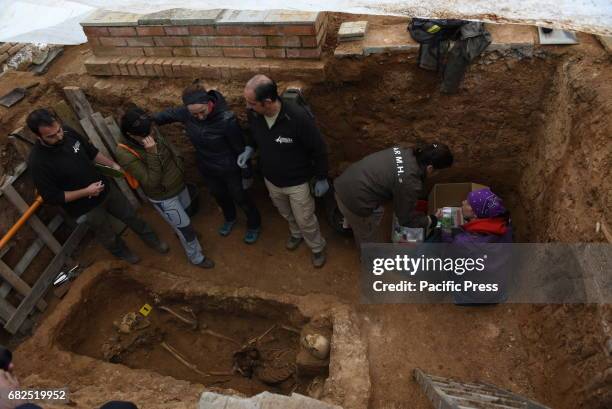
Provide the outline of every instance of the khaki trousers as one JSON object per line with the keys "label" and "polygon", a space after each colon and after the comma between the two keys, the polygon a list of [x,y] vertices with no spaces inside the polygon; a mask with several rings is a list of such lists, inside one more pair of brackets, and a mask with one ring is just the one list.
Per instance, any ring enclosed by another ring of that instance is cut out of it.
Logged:
{"label": "khaki trousers", "polygon": [[288,221],[291,234],[294,237],[303,238],[314,253],[320,252],[325,248],[326,242],[321,234],[319,224],[315,212],[315,201],[310,192],[308,183],[295,186],[285,187],[277,187],[266,179],[264,179],[271,199],[273,203],[278,210],[282,217]]}

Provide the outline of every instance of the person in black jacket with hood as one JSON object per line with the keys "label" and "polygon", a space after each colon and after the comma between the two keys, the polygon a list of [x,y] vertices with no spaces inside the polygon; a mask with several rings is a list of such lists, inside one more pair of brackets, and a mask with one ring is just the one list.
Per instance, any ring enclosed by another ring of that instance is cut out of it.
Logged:
{"label": "person in black jacket with hood", "polygon": [[259,212],[246,190],[252,183],[252,172],[251,168],[241,169],[236,163],[238,155],[244,151],[245,145],[242,131],[233,112],[230,111],[222,94],[214,90],[207,91],[200,82],[196,81],[185,89],[182,96],[183,106],[165,110],[154,115],[155,122],[159,125],[181,122],[196,151],[196,163],[205,183],[223,211],[225,220],[218,233],[223,236],[229,235],[236,221],[236,203],[245,212],[247,219],[247,231],[243,240],[248,244],[255,243],[260,233],[261,219]]}

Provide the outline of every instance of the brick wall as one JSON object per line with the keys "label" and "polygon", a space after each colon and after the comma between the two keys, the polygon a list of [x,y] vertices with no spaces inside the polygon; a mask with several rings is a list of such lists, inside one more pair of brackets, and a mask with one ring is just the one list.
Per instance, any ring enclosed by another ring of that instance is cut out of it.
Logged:
{"label": "brick wall", "polygon": [[104,57],[213,57],[267,59],[319,59],[327,28],[326,13],[279,11],[195,10],[175,9],[147,15],[101,12],[81,23],[95,56]]}
{"label": "brick wall", "polygon": [[8,59],[14,55],[23,48],[27,44],[23,43],[0,43],[0,65],[5,64],[8,60]]}

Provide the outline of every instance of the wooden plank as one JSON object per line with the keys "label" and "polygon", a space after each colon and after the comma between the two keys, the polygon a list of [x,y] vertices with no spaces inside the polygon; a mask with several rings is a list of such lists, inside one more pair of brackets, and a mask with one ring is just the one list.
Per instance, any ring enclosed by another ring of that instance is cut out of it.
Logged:
{"label": "wooden plank", "polygon": [[16,308],[3,298],[0,298],[0,317],[5,323],[15,314],[16,310]]}
{"label": "wooden plank", "polygon": [[70,105],[75,113],[80,120],[87,118],[94,113],[93,109],[90,104],[82,90],[78,87],[68,86],[63,89],[67,99]]}
{"label": "wooden plank", "polygon": [[[117,148],[117,144],[121,141],[122,135],[121,131],[115,120],[112,116],[110,116],[103,119],[106,124],[107,128],[109,131],[113,141],[114,141],[115,149]],[[138,187],[135,191],[143,203],[149,203],[149,200],[142,189],[142,188]]]}
{"label": "wooden plank", "polygon": [[[42,239],[49,248],[56,254],[60,252],[62,247],[61,245],[49,230],[36,215],[32,215],[28,220],[28,223]],[[27,204],[11,184],[5,184],[2,189],[7,198],[22,214],[26,212],[29,206]]]}
{"label": "wooden plank", "polygon": [[115,159],[115,153],[117,148],[117,144],[114,139],[109,128],[102,115],[98,112],[91,114],[91,120],[102,140],[106,145],[109,150],[112,154],[111,158]]}
{"label": "wooden plank", "polygon": [[22,162],[22,163],[16,166],[14,174],[7,177],[2,184],[2,187],[0,187],[0,198],[4,193],[4,186],[8,185],[12,185],[13,182],[19,178],[20,175],[24,173],[27,168],[27,166],[26,162]]}
{"label": "wooden plank", "polygon": [[[31,292],[32,288],[24,281],[18,276],[14,273],[12,269],[1,260],[0,261],[0,276],[5,280],[22,295],[27,297]],[[44,300],[41,300],[36,304],[39,310],[43,311],[48,306]]]}
{"label": "wooden plank", "polygon": [[[100,152],[110,158],[112,157],[104,144],[101,139],[92,122],[90,118],[84,118],[80,122],[92,143],[98,148]],[[138,200],[127,183],[124,178],[114,178],[117,185],[126,198],[135,209],[139,208],[140,204]]]}
{"label": "wooden plank", "polygon": [[56,255],[43,272],[32,289],[30,293],[19,305],[15,313],[8,321],[4,327],[10,334],[15,334],[21,325],[29,315],[37,301],[42,298],[64,264],[65,261],[76,248],[86,233],[88,228],[85,224],[79,224],[66,241],[60,253]]}
{"label": "wooden plank", "polygon": [[84,131],[82,127],[79,122],[79,120],[73,110],[64,99],[58,103],[54,104],[52,107],[55,112],[63,123],[74,129],[82,135],[85,136]]}
{"label": "wooden plank", "polygon": [[[39,236],[30,246],[22,257],[12,270],[20,277],[33,260],[39,253],[45,244]],[[63,221],[62,215],[57,214],[46,227],[53,233],[59,228]],[[7,281],[0,286],[0,298],[6,297],[12,287]]]}

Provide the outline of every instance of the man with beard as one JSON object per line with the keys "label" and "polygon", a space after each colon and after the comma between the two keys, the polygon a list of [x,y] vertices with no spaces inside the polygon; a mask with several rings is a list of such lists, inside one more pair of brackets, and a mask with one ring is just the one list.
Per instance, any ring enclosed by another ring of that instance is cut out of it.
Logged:
{"label": "man with beard", "polygon": [[37,141],[29,155],[28,164],[34,183],[45,203],[62,206],[70,216],[74,217],[79,223],[84,222],[91,228],[102,245],[115,256],[131,263],[138,263],[141,259],[131,252],[121,237],[113,231],[109,218],[109,214],[122,221],[138,235],[148,246],[161,253],[169,252],[168,245],[159,239],[157,235],[147,223],[138,216],[132,206],[114,184],[96,169],[95,164],[100,164],[119,170],[119,165],[104,155],[85,138],[73,129],[62,124],[54,113],[46,109],[37,109],[29,114],[26,121],[28,126],[37,136]]}

